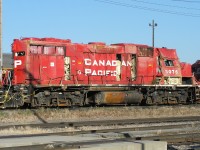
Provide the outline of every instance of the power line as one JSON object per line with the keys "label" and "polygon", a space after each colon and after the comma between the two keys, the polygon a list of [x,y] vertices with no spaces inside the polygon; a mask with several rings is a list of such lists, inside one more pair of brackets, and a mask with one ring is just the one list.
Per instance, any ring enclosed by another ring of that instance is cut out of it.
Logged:
{"label": "power line", "polygon": [[200,3],[200,1],[195,0],[197,1],[193,0],[171,0],[174,1],[182,2],[193,3]]}
{"label": "power line", "polygon": [[176,15],[186,16],[195,17],[200,17],[200,14],[188,13],[175,11],[165,10],[153,8],[140,6],[139,5],[135,5],[121,2],[117,1],[107,0],[93,0],[98,2],[105,3],[114,5],[121,6],[130,8],[134,8],[144,10],[158,12],[171,14]]}
{"label": "power line", "polygon": [[185,7],[174,5],[162,4],[158,3],[150,2],[139,0],[132,0],[130,1],[135,1],[136,2],[148,4],[160,6],[170,7],[183,9],[194,10],[200,10],[199,8],[187,7]]}

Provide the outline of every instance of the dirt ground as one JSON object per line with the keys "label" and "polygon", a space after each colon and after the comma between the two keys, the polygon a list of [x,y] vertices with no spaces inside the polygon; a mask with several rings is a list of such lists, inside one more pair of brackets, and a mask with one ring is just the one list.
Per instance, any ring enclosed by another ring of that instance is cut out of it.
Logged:
{"label": "dirt ground", "polygon": [[130,106],[124,107],[126,106],[104,107],[85,107],[72,109],[66,108],[52,108],[26,109],[4,110],[0,110],[0,125],[11,124],[37,123],[41,122],[42,123],[48,122],[63,121],[70,121],[93,120],[102,120],[106,119],[109,120],[116,119],[120,119],[149,118],[168,117],[191,116],[199,116],[200,114],[200,105],[194,106],[196,105],[177,105],[175,106],[149,106],[145,107],[137,106]]}

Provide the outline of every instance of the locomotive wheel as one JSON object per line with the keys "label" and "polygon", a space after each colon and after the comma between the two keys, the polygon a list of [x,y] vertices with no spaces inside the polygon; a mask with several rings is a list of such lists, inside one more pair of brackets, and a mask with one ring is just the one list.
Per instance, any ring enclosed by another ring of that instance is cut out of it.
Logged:
{"label": "locomotive wheel", "polygon": [[67,103],[66,101],[67,106],[71,107],[72,105],[71,99],[66,99]]}
{"label": "locomotive wheel", "polygon": [[33,98],[31,102],[31,107],[37,107],[38,106],[38,102],[37,98]]}

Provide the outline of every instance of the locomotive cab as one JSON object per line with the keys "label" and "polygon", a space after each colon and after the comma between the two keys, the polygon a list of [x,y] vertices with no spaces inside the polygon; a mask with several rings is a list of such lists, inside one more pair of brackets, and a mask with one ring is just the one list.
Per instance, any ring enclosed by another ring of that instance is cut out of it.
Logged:
{"label": "locomotive cab", "polygon": [[169,85],[181,85],[182,83],[182,76],[180,63],[178,57],[176,53],[176,50],[172,49],[162,48],[156,48],[157,52],[157,78],[158,78],[160,82],[159,82],[160,84]]}

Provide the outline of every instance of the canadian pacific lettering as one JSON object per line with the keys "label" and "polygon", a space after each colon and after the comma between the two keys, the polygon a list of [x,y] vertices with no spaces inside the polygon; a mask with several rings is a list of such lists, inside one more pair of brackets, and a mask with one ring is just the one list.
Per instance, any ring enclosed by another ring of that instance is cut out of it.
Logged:
{"label": "canadian pacific lettering", "polygon": [[[117,64],[117,60],[94,60],[87,58],[85,58],[84,61],[85,66],[96,66],[98,67],[94,69],[89,68],[85,68],[85,75],[90,75],[95,76],[99,75],[100,76],[105,76],[109,75],[112,76],[116,76],[116,67],[118,63]],[[128,61],[121,61],[121,66],[131,66],[131,63]],[[99,65],[99,67],[104,66],[110,66],[114,68],[111,69],[105,69],[107,68],[102,69],[98,68]]]}

